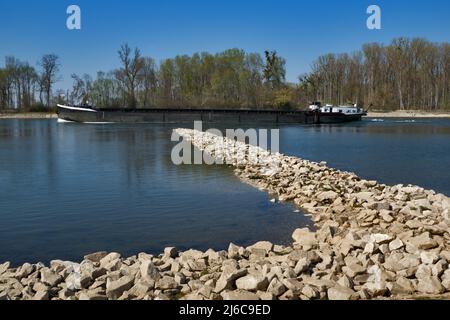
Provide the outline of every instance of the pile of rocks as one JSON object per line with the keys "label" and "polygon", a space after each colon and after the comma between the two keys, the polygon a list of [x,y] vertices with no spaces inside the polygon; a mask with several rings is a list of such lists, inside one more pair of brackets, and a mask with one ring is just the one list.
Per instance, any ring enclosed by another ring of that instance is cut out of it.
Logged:
{"label": "pile of rocks", "polygon": [[[203,252],[192,250],[179,252],[174,248],[168,248],[158,256],[143,253],[124,259],[117,253],[100,252],[89,255],[80,263],[52,261],[49,267],[39,264],[26,264],[12,269],[9,263],[0,264],[0,299],[35,299],[110,300],[145,299],[270,300],[323,299],[344,300],[393,298],[446,297],[450,294],[450,244],[449,221],[450,199],[444,195],[415,186],[388,186],[359,178],[354,174],[328,168],[325,163],[316,163],[278,154],[271,154],[258,148],[205,133],[179,128],[177,132],[202,150],[215,144],[233,146],[237,152],[225,153],[207,149],[214,156],[225,157],[236,166],[235,173],[245,181],[277,196],[280,201],[291,201],[311,214],[317,230],[298,229],[292,234],[293,244],[289,246],[276,245],[263,241],[246,248],[231,244],[226,252],[210,250]],[[246,155],[258,154],[258,161]]]}

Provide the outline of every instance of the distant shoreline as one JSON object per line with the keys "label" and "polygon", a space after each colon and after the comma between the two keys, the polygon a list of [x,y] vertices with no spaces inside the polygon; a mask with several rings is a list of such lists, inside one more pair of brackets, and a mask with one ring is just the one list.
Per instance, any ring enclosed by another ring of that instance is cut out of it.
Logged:
{"label": "distant shoreline", "polygon": [[0,113],[0,119],[56,119],[58,114],[54,113],[44,113],[29,112],[25,113]]}
{"label": "distant shoreline", "polygon": [[437,113],[429,113],[421,111],[393,111],[391,112],[370,112],[368,113],[368,117],[373,118],[450,118],[450,113],[441,112]]}
{"label": "distant shoreline", "polygon": [[[437,113],[428,113],[420,111],[392,111],[390,112],[369,112],[367,117],[374,118],[450,118],[450,112],[448,113],[443,112]],[[22,113],[0,113],[0,119],[55,119],[58,117],[56,113],[49,113],[27,112]]]}

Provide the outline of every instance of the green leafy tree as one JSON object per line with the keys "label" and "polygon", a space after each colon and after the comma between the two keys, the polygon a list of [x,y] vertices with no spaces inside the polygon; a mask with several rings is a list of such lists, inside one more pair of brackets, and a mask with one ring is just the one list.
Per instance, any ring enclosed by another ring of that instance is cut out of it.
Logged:
{"label": "green leafy tree", "polygon": [[264,78],[267,85],[271,88],[275,89],[280,88],[284,84],[286,72],[285,67],[286,62],[284,58],[278,56],[277,51],[265,51],[266,64],[264,70]]}

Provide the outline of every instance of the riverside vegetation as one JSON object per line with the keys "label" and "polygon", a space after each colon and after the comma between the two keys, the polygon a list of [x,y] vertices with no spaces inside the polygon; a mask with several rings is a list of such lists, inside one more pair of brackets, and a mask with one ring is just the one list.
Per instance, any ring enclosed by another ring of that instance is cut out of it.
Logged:
{"label": "riverside vegetation", "polygon": [[37,70],[30,64],[11,57],[6,57],[4,68],[0,68],[0,109],[45,110],[58,103],[67,104],[91,104],[99,108],[109,107],[178,108],[262,108],[303,109],[312,101],[336,104],[357,103],[367,109],[390,110],[414,110],[432,112],[450,110],[450,43],[433,43],[421,38],[397,38],[387,45],[377,43],[365,44],[362,49],[352,53],[322,55],[313,62],[309,73],[301,75],[297,83],[287,83],[286,78],[286,60],[273,51],[267,51],[262,55],[258,53],[247,53],[239,49],[232,49],[214,54],[204,52],[191,55],[181,55],[158,62],[153,58],[142,55],[138,48],[133,50],[125,43],[118,52],[121,67],[108,71],[99,71],[95,78],[87,74],[82,75],[72,74],[73,86],[70,90],[54,89],[61,77],[59,73],[61,62],[56,54],[47,54],[40,59]]}
{"label": "riverside vegetation", "polygon": [[125,259],[118,253],[97,252],[86,256],[81,263],[54,260],[48,265],[27,263],[15,268],[7,262],[0,265],[0,299],[71,300],[185,299],[190,300],[291,300],[326,299],[335,300],[429,298],[448,298],[450,291],[450,197],[412,185],[400,185],[390,186],[362,179],[350,172],[344,172],[327,167],[325,163],[317,163],[279,154],[272,154],[260,148],[210,134],[186,129],[176,129],[177,133],[201,150],[206,150],[212,156],[234,166],[236,175],[246,182],[277,197],[281,201],[291,201],[311,215],[317,230],[298,229],[292,234],[293,244],[286,246],[262,241],[246,248],[232,244],[224,251],[208,250],[204,252],[193,250],[179,252],[174,248],[166,248],[160,256],[143,253]]}

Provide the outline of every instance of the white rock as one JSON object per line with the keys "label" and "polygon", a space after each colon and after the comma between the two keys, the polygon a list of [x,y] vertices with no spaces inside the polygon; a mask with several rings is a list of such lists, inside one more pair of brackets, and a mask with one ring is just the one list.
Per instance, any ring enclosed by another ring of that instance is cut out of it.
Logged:
{"label": "white rock", "polygon": [[4,291],[2,292],[0,292],[0,301],[3,301],[10,300],[10,298],[8,294]]}
{"label": "white rock", "polygon": [[159,280],[160,276],[160,274],[158,268],[149,260],[144,260],[141,264],[140,269],[141,277],[146,280],[151,280],[155,281]]}
{"label": "white rock", "polygon": [[393,238],[392,236],[385,234],[373,234],[371,235],[370,236],[370,241],[378,244],[382,244],[389,243]]}
{"label": "white rock", "polygon": [[164,249],[164,257],[167,258],[176,258],[176,257],[178,254],[178,252],[176,248],[174,247],[168,247]]}
{"label": "white rock", "polygon": [[108,270],[112,270],[115,271],[120,260],[121,255],[118,253],[114,253],[114,252],[107,255],[103,258],[100,261],[100,267],[104,268]]}
{"label": "white rock", "polygon": [[309,285],[305,285],[307,286],[304,286],[301,292],[301,293],[309,299],[311,299],[318,298],[320,295],[319,291],[313,287]]}
{"label": "white rock", "polygon": [[228,248],[228,258],[231,259],[235,259],[239,258],[239,251],[240,247],[232,243],[231,242]]}
{"label": "white rock", "polygon": [[248,275],[243,277],[236,280],[236,287],[243,290],[250,291],[266,290],[268,285],[269,285],[267,277],[260,275],[254,275],[250,274]]}
{"label": "white rock", "polygon": [[175,279],[169,276],[165,276],[158,280],[158,281],[156,285],[156,288],[162,290],[174,289],[178,288],[178,284],[176,283]]}
{"label": "white rock", "polygon": [[389,245],[389,250],[391,251],[398,250],[404,247],[404,244],[400,239],[396,238],[396,239],[390,242]]}
{"label": "white rock", "polygon": [[252,249],[261,249],[266,251],[266,253],[268,253],[272,251],[274,246],[271,242],[265,241],[261,241],[259,242],[258,242],[253,245],[248,247],[247,250],[252,251]]}
{"label": "white rock", "polygon": [[247,269],[236,269],[235,267],[231,267],[225,266],[224,268],[223,266],[223,271],[220,276],[216,283],[215,292],[218,293],[222,292],[224,290],[228,289],[232,289],[235,280],[246,275],[248,271]]}
{"label": "white rock", "polygon": [[81,285],[81,276],[79,273],[75,272],[73,272],[66,278],[65,283],[68,289],[72,291],[74,291],[81,290],[82,286]]}
{"label": "white rock", "polygon": [[53,287],[59,284],[63,280],[61,276],[51,270],[47,268],[43,268],[40,272],[41,272],[41,281],[46,284],[47,284],[52,287]]}
{"label": "white rock", "polygon": [[41,292],[37,292],[32,299],[33,300],[38,300],[40,301],[49,300],[49,295],[48,291],[39,291]]}
{"label": "white rock", "polygon": [[429,294],[440,294],[444,292],[445,292],[445,288],[442,285],[438,277],[426,277],[419,279],[418,287],[417,288],[419,292]]}
{"label": "white rock", "polygon": [[134,283],[134,279],[128,276],[125,276],[115,281],[110,281],[108,278],[106,289],[106,293],[109,299],[116,300],[120,297],[121,297],[124,292],[132,288]]}
{"label": "white rock", "polygon": [[374,194],[371,192],[361,192],[359,193],[354,194],[354,195],[357,199],[361,201],[369,202],[374,199]]}
{"label": "white rock", "polygon": [[5,272],[10,268],[10,262],[6,262],[2,264],[0,264],[0,275],[1,275]]}
{"label": "white rock", "polygon": [[321,201],[319,202],[329,201],[333,202],[338,196],[338,195],[336,192],[332,191],[324,191],[326,192],[322,192],[317,195],[317,200]]}
{"label": "white rock", "polygon": [[384,293],[386,289],[386,283],[384,278],[383,277],[383,270],[378,265],[374,265],[369,268],[368,268],[367,272],[371,275],[368,280],[364,286],[373,296],[377,296]]}
{"label": "white rock", "polygon": [[433,239],[431,237],[429,232],[425,232],[420,235],[409,239],[409,241],[411,244],[419,249],[426,250],[434,248],[438,246],[437,242]]}
{"label": "white rock", "polygon": [[82,301],[100,301],[107,300],[107,296],[101,294],[94,290],[92,291],[82,292],[79,297],[79,300]]}
{"label": "white rock", "polygon": [[296,243],[304,247],[305,251],[318,245],[318,240],[316,239],[316,235],[307,228],[303,228],[301,229],[296,229],[293,234],[292,237],[295,242]]}
{"label": "white rock", "polygon": [[365,247],[363,253],[372,254],[375,252],[376,247],[374,242],[368,242]]}
{"label": "white rock", "polygon": [[270,301],[275,300],[276,297],[271,293],[269,292],[264,292],[261,291],[257,292],[258,297],[259,295],[260,300],[266,301]]}
{"label": "white rock", "polygon": [[347,287],[352,289],[353,287],[353,283],[350,277],[343,275],[338,281],[337,283],[341,286],[343,287]]}
{"label": "white rock", "polygon": [[277,278],[274,278],[270,283],[268,287],[267,291],[271,293],[275,296],[277,297],[281,295],[288,290],[287,289]]}
{"label": "white rock", "polygon": [[328,289],[327,293],[328,295],[328,299],[331,300],[357,300],[359,297],[357,293],[351,289],[346,287],[339,286],[335,286],[335,287]]}
{"label": "white rock", "polygon": [[429,252],[423,251],[425,252],[421,252],[420,257],[422,263],[430,265],[431,264],[433,264],[439,260],[439,255],[436,253],[428,251]]}
{"label": "white rock", "polygon": [[422,264],[423,265],[418,266],[417,270],[415,273],[415,277],[418,279],[427,279],[432,276],[432,271],[431,266]]}
{"label": "white rock", "polygon": [[343,272],[347,275],[352,278],[358,275],[363,274],[366,272],[366,268],[365,268],[359,264],[355,263],[351,263],[350,265],[347,265],[342,268]]}
{"label": "white rock", "polygon": [[227,300],[238,301],[243,300],[247,301],[254,300],[259,300],[259,298],[257,294],[243,290],[236,290],[234,291],[227,291],[222,293],[221,295],[223,298],[223,300]]}
{"label": "white rock", "polygon": [[30,274],[34,272],[35,268],[34,266],[29,263],[24,263],[16,272],[15,277],[20,280],[20,279],[28,277]]}
{"label": "white rock", "polygon": [[87,260],[94,262],[100,262],[100,260],[104,258],[104,257],[108,255],[108,253],[104,251],[100,251],[102,252],[98,252],[86,255],[85,257],[84,255],[84,259]]}
{"label": "white rock", "polygon": [[432,275],[435,276],[440,277],[444,272],[444,271],[448,269],[448,263],[444,260],[442,259],[440,260],[432,266]]}

